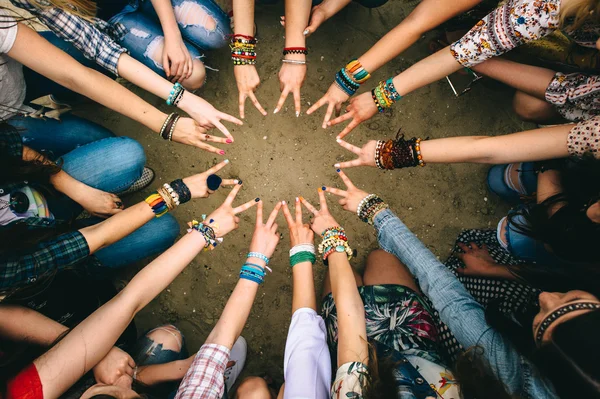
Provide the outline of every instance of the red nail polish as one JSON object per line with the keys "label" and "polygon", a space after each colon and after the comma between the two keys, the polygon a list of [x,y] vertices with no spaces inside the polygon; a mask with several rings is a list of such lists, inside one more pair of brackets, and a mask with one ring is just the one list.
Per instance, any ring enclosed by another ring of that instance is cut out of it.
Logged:
{"label": "red nail polish", "polygon": [[231,144],[233,141],[231,139],[227,139],[226,142],[226,143]]}
{"label": "red nail polish", "polygon": [[219,153],[222,155],[225,155],[225,151],[223,150],[222,149]]}

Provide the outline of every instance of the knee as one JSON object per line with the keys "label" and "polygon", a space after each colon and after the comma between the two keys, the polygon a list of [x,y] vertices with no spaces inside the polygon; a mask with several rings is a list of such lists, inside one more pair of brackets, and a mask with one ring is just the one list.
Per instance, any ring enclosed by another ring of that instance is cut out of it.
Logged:
{"label": "knee", "polygon": [[132,167],[140,170],[146,165],[146,157],[143,146],[135,140],[128,137],[117,137],[115,144],[112,148],[113,156],[118,159],[120,163],[127,162]]}
{"label": "knee", "polygon": [[398,259],[393,255],[387,252],[382,249],[375,249],[368,254],[366,265],[363,275],[376,273],[387,265],[391,262],[400,263]]}
{"label": "knee", "polygon": [[206,80],[206,70],[203,63],[199,60],[193,60],[193,71],[191,76],[187,79],[182,82],[182,84],[186,89],[190,91],[194,91],[200,89],[204,84]]}
{"label": "knee", "polygon": [[176,219],[170,214],[166,214],[161,217],[153,219],[155,224],[153,229],[156,233],[156,238],[161,241],[155,244],[159,247],[166,249],[172,246],[179,235],[180,227]]}
{"label": "knee", "polygon": [[240,399],[260,399],[271,398],[271,395],[268,386],[266,382],[263,378],[257,377],[250,377],[242,381],[236,392],[237,398]]}
{"label": "knee", "polygon": [[538,122],[547,119],[548,112],[553,107],[544,101],[530,96],[518,90],[513,98],[513,109],[520,119],[527,122]]}
{"label": "knee", "polygon": [[171,325],[164,325],[148,333],[147,336],[150,339],[157,345],[162,345],[162,350],[170,350],[176,352],[180,352],[182,349],[183,340],[183,336],[181,332],[175,326]]}

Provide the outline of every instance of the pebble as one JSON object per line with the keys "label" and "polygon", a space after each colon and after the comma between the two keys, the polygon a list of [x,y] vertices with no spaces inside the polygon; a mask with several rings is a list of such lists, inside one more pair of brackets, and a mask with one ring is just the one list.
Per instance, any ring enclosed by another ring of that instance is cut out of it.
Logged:
{"label": "pebble", "polygon": [[377,130],[381,127],[380,126],[377,122],[373,122],[368,124],[368,128],[372,130]]}
{"label": "pebble", "polygon": [[263,140],[266,140],[267,138],[267,136],[263,136]]}
{"label": "pebble", "polygon": [[320,81],[324,80],[324,76],[322,75],[320,76],[319,76],[318,80]]}
{"label": "pebble", "polygon": [[487,199],[489,198],[485,197],[482,199],[486,202],[489,200]]}

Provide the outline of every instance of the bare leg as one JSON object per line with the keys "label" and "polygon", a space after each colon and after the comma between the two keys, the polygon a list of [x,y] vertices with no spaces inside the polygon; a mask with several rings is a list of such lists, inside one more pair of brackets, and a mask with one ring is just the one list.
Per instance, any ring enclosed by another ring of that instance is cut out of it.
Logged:
{"label": "bare leg", "polygon": [[276,397],[274,392],[268,387],[267,382],[263,378],[259,377],[249,377],[242,381],[242,382],[236,391],[236,399],[275,399]]}
{"label": "bare leg", "polygon": [[565,121],[556,110],[554,106],[544,100],[542,100],[521,91],[517,91],[513,99],[513,108],[515,112],[522,120],[535,123],[564,123]]}
{"label": "bare leg", "polygon": [[414,280],[414,276],[410,272],[398,259],[397,257],[380,249],[378,249],[371,252],[367,259],[365,270],[363,276],[363,281],[365,285],[371,285],[394,284],[406,286],[420,293],[420,291]]}

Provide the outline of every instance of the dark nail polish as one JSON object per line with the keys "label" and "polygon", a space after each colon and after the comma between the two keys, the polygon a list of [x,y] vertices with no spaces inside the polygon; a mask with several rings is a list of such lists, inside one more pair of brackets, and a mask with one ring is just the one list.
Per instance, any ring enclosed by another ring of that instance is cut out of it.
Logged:
{"label": "dark nail polish", "polygon": [[340,169],[336,169],[336,173],[337,171],[338,173],[342,170]]}
{"label": "dark nail polish", "polygon": [[255,197],[255,202],[259,202],[260,200],[261,199],[257,197],[256,199]]}
{"label": "dark nail polish", "polygon": [[238,184],[241,185],[243,184],[241,183],[243,183],[241,179],[239,179]]}
{"label": "dark nail polish", "polygon": [[326,186],[322,186],[321,189],[324,191],[326,191]]}
{"label": "dark nail polish", "polygon": [[210,219],[209,223],[213,223],[214,221],[214,219]]}

